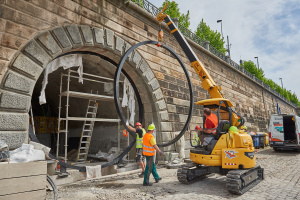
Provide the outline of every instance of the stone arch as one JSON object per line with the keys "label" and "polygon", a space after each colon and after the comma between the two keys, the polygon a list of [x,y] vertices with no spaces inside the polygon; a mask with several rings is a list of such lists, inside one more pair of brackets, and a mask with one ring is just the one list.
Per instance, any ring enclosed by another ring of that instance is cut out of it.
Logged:
{"label": "stone arch", "polygon": [[[29,116],[28,114],[31,103],[31,98],[34,87],[37,80],[49,62],[58,56],[65,53],[73,51],[92,51],[109,57],[118,63],[120,57],[131,45],[111,30],[106,28],[93,27],[86,25],[65,25],[45,31],[39,34],[27,43],[20,51],[16,53],[15,58],[10,63],[0,85],[0,139],[4,139],[8,144],[11,149],[17,148],[28,139]],[[136,50],[129,57],[127,62],[133,70],[129,70],[128,74],[132,76],[142,97],[146,118],[146,122],[150,124],[150,114],[152,118],[157,125],[157,130],[159,133],[172,130],[171,124],[167,122],[169,119],[165,100],[159,84],[147,62]],[[143,81],[139,81],[141,76]]]}

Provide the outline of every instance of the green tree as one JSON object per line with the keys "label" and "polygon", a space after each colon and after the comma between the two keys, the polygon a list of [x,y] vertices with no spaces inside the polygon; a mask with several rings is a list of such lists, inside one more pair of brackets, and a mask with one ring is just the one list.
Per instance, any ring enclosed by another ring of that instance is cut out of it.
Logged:
{"label": "green tree", "polygon": [[190,24],[190,14],[188,10],[186,15],[181,13],[180,12],[178,5],[175,1],[165,0],[162,5],[159,9],[162,10],[166,3],[168,3],[168,5],[165,11],[164,12],[172,18],[178,18],[180,23],[187,28],[189,28]]}
{"label": "green tree", "polygon": [[248,61],[244,61],[242,65],[247,71],[255,75],[258,79],[263,80],[264,78],[264,71],[260,68],[259,70],[257,67],[254,63],[254,62],[250,60]]}
{"label": "green tree", "polygon": [[220,33],[216,31],[211,30],[209,26],[205,23],[203,19],[202,19],[198,25],[196,31],[196,35],[197,35],[203,39],[203,40],[208,41],[210,42],[210,46],[211,45],[220,51],[220,52],[225,53],[226,51],[226,49],[224,47],[224,42],[225,44],[224,38],[222,38]]}

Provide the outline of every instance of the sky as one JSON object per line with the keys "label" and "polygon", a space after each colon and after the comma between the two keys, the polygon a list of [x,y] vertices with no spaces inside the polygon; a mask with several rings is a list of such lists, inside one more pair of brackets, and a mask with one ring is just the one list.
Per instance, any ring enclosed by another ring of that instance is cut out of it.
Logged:
{"label": "sky", "polygon": [[[194,32],[202,18],[212,30],[216,30],[221,33],[221,23],[217,23],[217,20],[222,20],[222,30],[225,41],[228,35],[231,46],[230,49],[231,55],[231,59],[238,64],[240,59],[247,61],[250,60],[257,64],[257,60],[253,57],[258,57],[259,67],[263,69],[266,77],[271,79],[276,83],[281,86],[281,82],[279,78],[282,78],[283,87],[297,95],[300,101],[300,7],[300,2],[296,0],[207,0],[175,0],[178,4],[181,13],[187,13],[188,9],[190,12],[190,29]],[[161,6],[164,0],[147,0],[157,7]]]}

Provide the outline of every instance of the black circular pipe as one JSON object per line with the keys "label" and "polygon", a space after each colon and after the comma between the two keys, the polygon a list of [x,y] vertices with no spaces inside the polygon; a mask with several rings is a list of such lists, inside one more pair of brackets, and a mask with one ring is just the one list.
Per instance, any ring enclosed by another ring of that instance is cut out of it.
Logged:
{"label": "black circular pipe", "polygon": [[[128,79],[131,84],[133,88],[138,102],[139,112],[139,118],[140,122],[142,122],[144,117],[144,110],[140,95],[139,94],[137,89],[133,81],[130,77],[126,72],[126,71],[122,69],[122,72],[127,79]],[[117,163],[121,159],[131,150],[134,145],[136,141],[136,140],[135,136],[134,139],[124,151],[114,159],[111,161],[101,165],[101,169]],[[57,58],[67,55],[74,54],[85,54],[97,56],[109,62],[115,66],[117,66],[117,63],[107,57],[104,56],[100,54],[94,53],[96,52],[78,51],[73,51],[61,55],[53,59],[54,60]],[[85,172],[86,170],[85,166],[77,166],[66,163],[61,160],[57,158],[53,155],[49,153],[50,158],[58,160],[59,164],[64,167],[69,168],[76,169],[82,172]],[[29,123],[29,136],[31,140],[35,142],[40,143],[36,136],[33,132],[31,125]]]}
{"label": "black circular pipe", "polygon": [[[150,44],[156,45],[160,42],[154,41],[145,41],[137,44],[128,49],[127,51],[122,57],[117,67],[114,80],[114,97],[116,108],[123,125],[125,125],[127,120],[126,119],[122,110],[119,99],[119,86],[118,88],[120,76],[122,69],[123,66],[126,60],[130,53],[140,46]],[[173,56],[180,64],[184,72],[188,82],[190,97],[190,107],[189,112],[186,123],[185,124],[179,135],[178,135],[172,140],[166,143],[160,144],[158,144],[158,146],[163,147],[169,146],[169,145],[173,144],[180,139],[187,129],[191,119],[193,110],[194,103],[193,102],[193,90],[191,80],[187,70],[183,62],[179,56],[169,47],[166,45],[162,45],[160,46],[170,52]],[[135,137],[135,133],[131,131],[125,126],[125,127],[133,137]]]}

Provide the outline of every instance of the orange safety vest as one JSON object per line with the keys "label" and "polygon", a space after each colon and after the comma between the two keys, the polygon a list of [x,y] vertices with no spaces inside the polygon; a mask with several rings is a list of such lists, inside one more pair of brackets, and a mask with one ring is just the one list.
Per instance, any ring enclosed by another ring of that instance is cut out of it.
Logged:
{"label": "orange safety vest", "polygon": [[218,119],[216,115],[212,113],[211,114],[211,115],[206,118],[204,127],[206,128],[206,120],[208,120],[208,119],[214,124],[214,128],[208,129],[211,130],[212,130],[212,134],[216,134],[216,130],[218,125]]}
{"label": "orange safety vest", "polygon": [[154,156],[155,154],[155,149],[150,143],[150,139],[155,136],[151,135],[153,134],[147,133],[146,133],[143,138],[143,155],[148,156]]}

